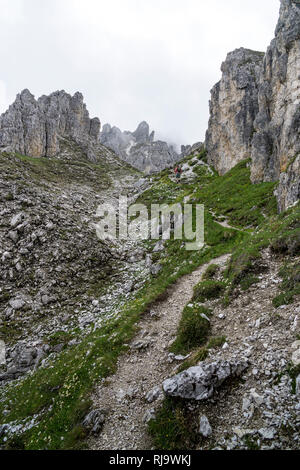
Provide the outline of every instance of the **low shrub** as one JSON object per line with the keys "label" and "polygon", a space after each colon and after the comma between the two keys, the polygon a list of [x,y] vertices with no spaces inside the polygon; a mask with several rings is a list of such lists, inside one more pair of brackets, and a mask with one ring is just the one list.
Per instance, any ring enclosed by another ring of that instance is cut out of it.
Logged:
{"label": "low shrub", "polygon": [[203,281],[196,285],[194,289],[194,293],[193,300],[199,302],[204,302],[207,300],[215,299],[220,297],[225,290],[226,286],[223,282],[219,281],[207,280],[208,281]]}

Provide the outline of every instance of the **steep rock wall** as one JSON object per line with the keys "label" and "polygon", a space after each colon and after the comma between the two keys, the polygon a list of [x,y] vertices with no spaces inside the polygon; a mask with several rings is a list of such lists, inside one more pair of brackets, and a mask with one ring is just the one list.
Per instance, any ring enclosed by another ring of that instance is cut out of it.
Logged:
{"label": "steep rock wall", "polygon": [[280,14],[274,37],[265,55],[244,49],[238,49],[229,54],[222,66],[222,80],[213,87],[210,105],[210,118],[206,138],[206,147],[208,151],[208,161],[223,175],[240,161],[246,158],[252,157],[251,176],[253,184],[265,181],[279,181],[277,192],[278,206],[281,212],[299,200],[300,196],[300,3],[293,0],[281,0]]}
{"label": "steep rock wall", "polygon": [[281,0],[280,15],[275,34],[275,38],[272,42],[265,55],[259,88],[259,110],[255,122],[256,133],[254,134],[252,146],[252,179],[254,183],[262,181],[279,181],[278,200],[279,209],[284,210],[298,200],[300,196],[300,5],[290,0]]}
{"label": "steep rock wall", "polygon": [[258,84],[263,58],[263,53],[257,52],[242,48],[240,48],[228,54],[226,60],[222,65],[222,79],[214,87],[211,92],[210,111],[210,117],[208,129],[206,135],[206,146],[208,153],[208,160],[217,170],[220,174],[224,174],[242,160],[251,156],[251,144],[254,128],[254,122],[258,109]]}
{"label": "steep rock wall", "polygon": [[15,152],[34,157],[39,157],[43,156],[50,157],[57,155],[60,149],[59,142],[59,137],[68,137],[73,139],[77,143],[86,148],[88,155],[90,143],[97,143],[100,131],[100,122],[98,118],[90,119],[89,114],[83,101],[83,95],[77,92],[73,97],[63,91],[54,92],[49,96],[43,96],[37,100],[34,97],[27,89],[17,96],[15,101],[9,108],[7,112],[0,117],[0,150]]}

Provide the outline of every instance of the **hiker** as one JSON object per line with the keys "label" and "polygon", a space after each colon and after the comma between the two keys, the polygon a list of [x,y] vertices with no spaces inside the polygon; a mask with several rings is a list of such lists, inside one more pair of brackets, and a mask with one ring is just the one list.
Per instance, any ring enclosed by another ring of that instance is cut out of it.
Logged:
{"label": "hiker", "polygon": [[176,167],[174,171],[176,178],[176,182],[179,183],[180,181],[182,170],[180,166],[179,165],[177,166]]}

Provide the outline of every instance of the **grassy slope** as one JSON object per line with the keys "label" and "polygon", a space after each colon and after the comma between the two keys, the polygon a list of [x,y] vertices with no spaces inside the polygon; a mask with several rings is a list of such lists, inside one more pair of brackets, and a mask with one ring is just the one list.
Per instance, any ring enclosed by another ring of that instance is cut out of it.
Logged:
{"label": "grassy slope", "polygon": [[[36,426],[23,434],[18,442],[8,445],[30,449],[51,449],[74,448],[84,437],[84,432],[80,425],[82,418],[89,408],[88,398],[93,386],[103,378],[113,373],[118,356],[126,349],[126,345],[134,335],[139,318],[154,301],[173,283],[181,276],[192,271],[197,267],[220,255],[231,252],[248,236],[243,232],[227,229],[216,223],[206,210],[206,248],[199,252],[187,252],[180,241],[168,241],[161,260],[163,270],[144,288],[104,326],[89,335],[78,345],[62,353],[60,357],[51,364],[29,375],[24,379],[7,387],[0,392],[0,408],[1,424],[28,418],[39,414]],[[140,202],[153,203],[182,201],[184,196],[191,195],[195,202],[204,202],[207,208],[211,208],[220,214],[224,211],[229,216],[231,221],[241,226],[258,225],[262,218],[260,211],[263,209],[266,213],[275,213],[275,205],[272,195],[273,185],[269,183],[255,186],[250,185],[248,165],[244,162],[224,177],[211,176],[201,168],[195,181],[179,188],[168,178],[166,171],[155,178],[153,188],[143,195]],[[242,200],[235,196],[239,192]],[[154,243],[147,242],[150,248]],[[260,209],[255,209],[259,203]],[[5,417],[2,410],[6,410]]]}
{"label": "grassy slope", "polygon": [[[231,222],[239,227],[252,225],[256,229],[243,231],[243,238],[235,242],[232,251],[232,255],[222,283],[212,280],[218,271],[213,265],[204,276],[204,280],[196,286],[194,298],[184,309],[182,319],[177,332],[177,338],[169,350],[179,353],[191,353],[189,359],[182,364],[179,372],[206,359],[209,348],[222,346],[226,340],[226,337],[210,338],[208,323],[198,316],[205,311],[205,306],[199,304],[199,292],[201,302],[214,297],[222,297],[222,302],[229,303],[236,289],[246,289],[256,280],[255,276],[264,268],[260,261],[262,250],[269,247],[275,256],[281,257],[284,265],[280,272],[282,279],[281,294],[273,300],[274,307],[287,303],[292,303],[300,293],[299,264],[296,257],[300,255],[300,204],[279,215],[275,211],[275,201],[271,194],[274,186],[268,183],[254,186],[249,184],[249,175],[246,162],[242,162],[224,177],[214,177],[211,183],[197,190],[197,201],[203,201],[218,214],[226,214]],[[156,448],[166,450],[191,449],[199,443],[190,434],[191,422],[193,418],[180,400],[165,398],[155,420],[150,421],[149,430]]]}
{"label": "grassy slope", "polygon": [[[283,266],[279,273],[283,280],[281,287],[282,293],[272,301],[276,308],[282,304],[293,303],[300,294],[299,257],[300,253],[300,202],[294,207],[279,215],[272,216],[252,233],[246,233],[244,239],[235,245],[228,268],[225,274],[225,282],[227,286],[227,292],[223,297],[222,301],[228,303],[235,288],[242,287],[243,283],[253,272],[258,273],[262,268],[260,264],[261,250],[269,247],[275,256],[281,257]],[[202,293],[206,291],[206,296],[202,297],[201,302],[211,298],[211,289],[206,289],[208,281],[204,280],[195,287],[196,299],[184,309],[181,323],[178,328],[177,337],[170,350],[179,353],[186,353],[191,352],[189,359],[182,364],[178,372],[193,366],[206,359],[209,349],[221,346],[226,342],[226,337],[210,338],[208,324],[199,320],[198,314],[204,311],[205,307],[196,303],[199,287]],[[149,424],[149,430],[156,448],[164,450],[192,449],[199,444],[194,435],[190,436],[191,422],[193,417],[184,406],[182,401],[166,397],[157,415],[155,420],[151,420]],[[291,368],[288,372],[294,380],[299,373],[299,368]],[[193,310],[196,315],[189,315]],[[209,281],[212,287],[214,281]],[[215,290],[217,298],[219,293]]]}

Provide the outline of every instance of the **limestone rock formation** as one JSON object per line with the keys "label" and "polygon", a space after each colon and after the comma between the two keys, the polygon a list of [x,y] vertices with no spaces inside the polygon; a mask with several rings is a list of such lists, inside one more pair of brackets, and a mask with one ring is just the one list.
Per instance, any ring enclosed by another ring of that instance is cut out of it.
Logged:
{"label": "limestone rock formation", "polygon": [[77,92],[73,97],[64,91],[58,91],[53,93],[49,96],[43,96],[36,100],[29,90],[24,90],[17,97],[15,101],[9,108],[7,112],[0,117],[0,150],[3,151],[15,152],[34,157],[52,157],[58,154],[60,150],[60,138],[65,137],[71,138],[84,149],[89,158],[93,159],[92,144],[97,143],[100,131],[100,122],[98,118],[90,119],[89,114],[84,103],[82,94]]}
{"label": "limestone rock formation", "polygon": [[278,192],[278,199],[279,209],[283,210],[298,200],[300,196],[300,4],[290,0],[281,0],[280,15],[275,34],[275,38],[272,42],[265,55],[259,88],[259,111],[256,117],[255,124],[256,132],[253,137],[252,160],[252,182],[280,180]]}
{"label": "limestone rock formation", "polygon": [[183,158],[189,155],[193,154],[202,150],[204,146],[202,142],[198,142],[192,145],[182,145],[181,148],[181,158]]}
{"label": "limestone rock formation", "polygon": [[205,400],[211,398],[216,389],[220,387],[228,378],[240,376],[248,367],[248,362],[244,360],[232,360],[231,362],[225,361],[206,363],[204,362],[197,366],[190,368],[163,382],[163,389],[166,395],[174,397],[179,397],[185,399],[193,399],[199,401]]}
{"label": "limestone rock formation", "polygon": [[253,184],[264,181],[280,181],[277,191],[278,207],[282,211],[294,204],[300,196],[300,3],[292,0],[281,0],[280,15],[274,38],[265,55],[244,49],[239,49],[229,54],[222,66],[223,77],[212,90],[209,125],[206,137],[206,147],[208,151],[208,160],[220,174],[224,174],[242,160],[251,157],[252,161],[251,176]]}
{"label": "limestone rock formation", "polygon": [[154,131],[150,134],[149,124],[143,120],[134,132],[127,131],[123,132],[118,127],[112,127],[108,124],[104,125],[100,137],[101,144],[106,146],[114,151],[120,158],[136,168],[147,173],[152,173],[171,166],[181,158],[176,152],[173,147],[162,141],[154,141]]}
{"label": "limestone rock formation", "polygon": [[221,81],[217,83],[211,91],[210,112],[210,117],[209,124],[206,136],[206,147],[208,151],[208,160],[217,170],[220,174],[224,174],[233,167],[240,161],[250,157],[251,153],[251,143],[254,130],[254,121],[258,111],[258,83],[262,65],[263,53],[241,48],[228,54],[226,60],[222,65],[221,69],[223,73]]}

